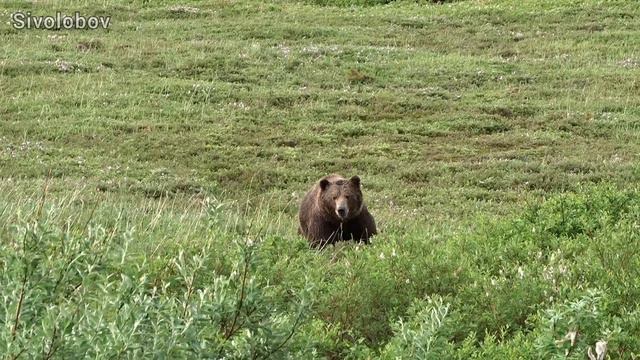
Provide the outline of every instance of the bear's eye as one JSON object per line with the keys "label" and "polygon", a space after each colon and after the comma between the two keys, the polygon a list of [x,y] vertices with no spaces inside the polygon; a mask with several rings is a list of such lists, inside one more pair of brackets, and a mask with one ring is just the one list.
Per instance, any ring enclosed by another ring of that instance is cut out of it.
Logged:
{"label": "bear's eye", "polygon": [[345,198],[348,199],[351,197],[349,195],[345,195]]}
{"label": "bear's eye", "polygon": [[337,198],[339,197],[335,196],[334,195],[333,200],[337,200]]}

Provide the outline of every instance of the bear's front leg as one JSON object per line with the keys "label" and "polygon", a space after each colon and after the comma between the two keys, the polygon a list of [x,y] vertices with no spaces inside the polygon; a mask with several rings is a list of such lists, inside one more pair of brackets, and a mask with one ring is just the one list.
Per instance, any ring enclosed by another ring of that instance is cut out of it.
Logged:
{"label": "bear's front leg", "polygon": [[312,236],[311,243],[311,247],[320,249],[325,247],[326,245],[333,244],[342,239],[342,232],[340,226],[329,222],[322,221],[312,223],[309,227],[309,232]]}

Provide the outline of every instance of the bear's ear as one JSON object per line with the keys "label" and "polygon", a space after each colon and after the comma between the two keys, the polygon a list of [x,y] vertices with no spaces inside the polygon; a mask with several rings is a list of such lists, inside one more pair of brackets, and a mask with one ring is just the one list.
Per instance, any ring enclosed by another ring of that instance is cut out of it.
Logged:
{"label": "bear's ear", "polygon": [[351,176],[350,182],[356,186],[356,188],[360,188],[360,179],[357,175],[352,177]]}
{"label": "bear's ear", "polygon": [[330,184],[330,182],[326,179],[322,179],[320,182],[320,188],[322,191],[326,190],[326,189]]}

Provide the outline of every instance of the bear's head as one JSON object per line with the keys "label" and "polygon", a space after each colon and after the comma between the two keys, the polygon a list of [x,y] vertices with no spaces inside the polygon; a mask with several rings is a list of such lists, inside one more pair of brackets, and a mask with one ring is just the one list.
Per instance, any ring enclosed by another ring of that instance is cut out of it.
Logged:
{"label": "bear's head", "polygon": [[360,178],[356,175],[347,180],[340,178],[333,181],[325,178],[320,181],[320,195],[321,205],[327,214],[331,216],[338,221],[343,222],[353,218],[359,215],[363,206],[363,199],[360,187]]}

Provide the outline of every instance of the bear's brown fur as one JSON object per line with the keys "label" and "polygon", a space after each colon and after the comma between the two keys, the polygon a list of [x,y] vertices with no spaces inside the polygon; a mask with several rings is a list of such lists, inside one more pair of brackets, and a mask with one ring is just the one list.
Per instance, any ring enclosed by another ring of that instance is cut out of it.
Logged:
{"label": "bear's brown fur", "polygon": [[321,248],[328,244],[333,244],[339,241],[352,239],[359,242],[369,243],[369,237],[377,233],[374,219],[365,205],[360,187],[360,179],[357,175],[347,180],[339,175],[333,174],[324,177],[318,181],[306,195],[301,204],[299,212],[299,233],[307,238],[312,248]]}

